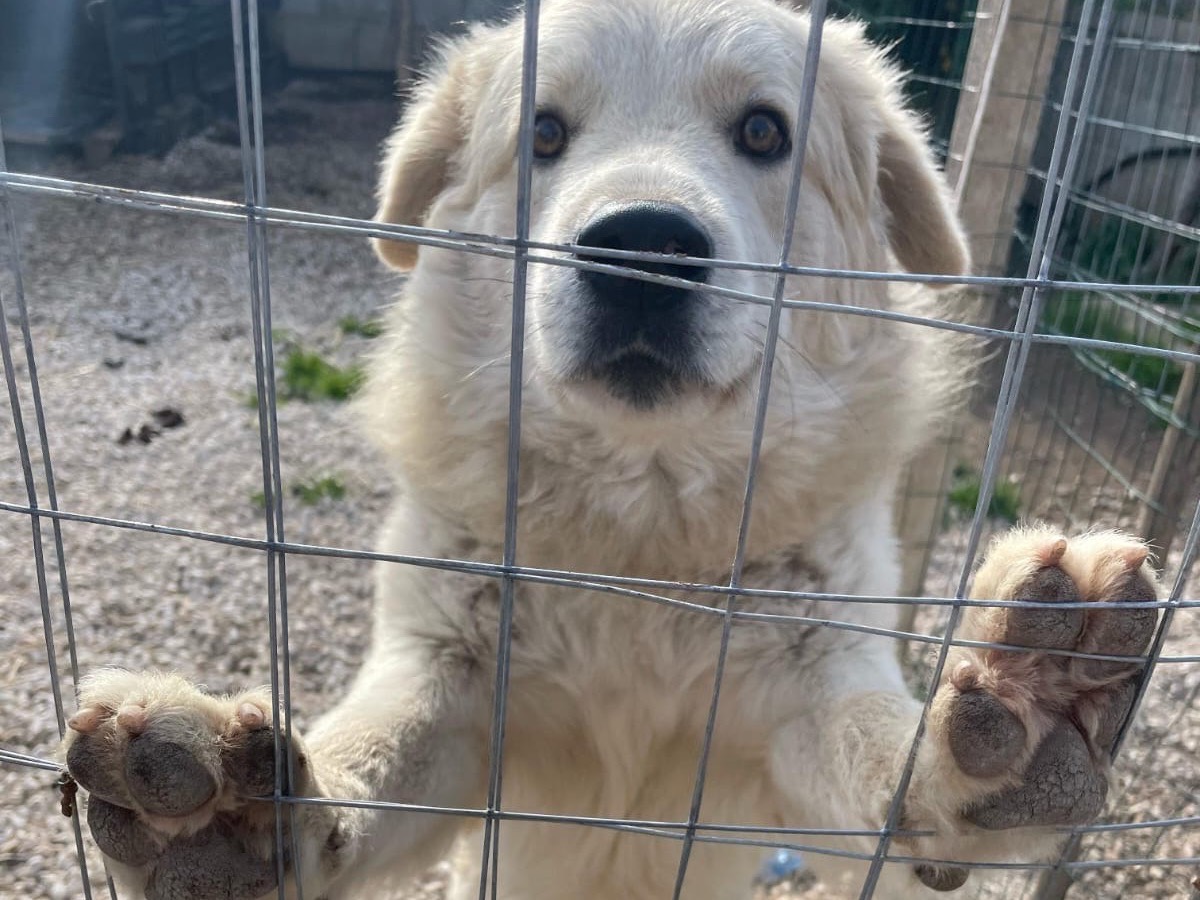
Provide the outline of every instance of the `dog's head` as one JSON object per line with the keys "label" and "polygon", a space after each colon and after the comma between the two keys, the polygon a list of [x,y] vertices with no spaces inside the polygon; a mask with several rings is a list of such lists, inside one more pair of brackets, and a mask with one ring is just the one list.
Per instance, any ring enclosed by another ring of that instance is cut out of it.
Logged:
{"label": "dog's head", "polygon": [[[699,422],[718,409],[751,405],[771,306],[735,298],[729,292],[772,297],[774,273],[660,259],[624,263],[591,250],[645,251],[700,260],[780,262],[810,22],[804,14],[766,0],[548,0],[542,4],[537,63],[530,229],[532,242],[576,244],[574,254],[534,249],[533,256],[609,263],[682,280],[668,285],[569,266],[532,262],[528,272],[526,390],[567,419],[592,423]],[[896,74],[855,24],[826,22],[789,262],[793,264],[879,270],[898,264],[919,273],[962,273],[967,265],[965,245],[917,120],[903,108]],[[522,22],[479,28],[447,47],[436,73],[419,88],[386,150],[378,221],[512,236],[516,226]],[[412,296],[438,310],[409,310],[409,320],[432,316],[442,322],[441,356],[462,351],[464,375],[506,354],[512,263],[377,239],[377,253],[397,270],[414,269]],[[855,357],[873,326],[861,318],[795,313],[784,316],[776,374],[787,376],[782,401],[796,410],[797,396]],[[787,297],[881,307],[889,304],[887,286],[876,282],[791,276]],[[446,296],[444,284],[458,282],[461,296]]]}

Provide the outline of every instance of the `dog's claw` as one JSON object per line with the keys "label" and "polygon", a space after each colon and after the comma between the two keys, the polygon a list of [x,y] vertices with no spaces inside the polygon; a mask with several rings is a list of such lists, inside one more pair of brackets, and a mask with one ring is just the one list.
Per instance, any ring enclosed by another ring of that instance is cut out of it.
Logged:
{"label": "dog's claw", "polygon": [[100,708],[88,707],[79,710],[67,720],[67,724],[71,729],[81,734],[90,734],[96,731],[104,717],[104,713]]}
{"label": "dog's claw", "polygon": [[957,890],[965,885],[970,873],[968,869],[955,866],[937,866],[926,864],[919,864],[914,867],[914,872],[916,876],[925,886],[934,891],[941,892],[949,892]]}

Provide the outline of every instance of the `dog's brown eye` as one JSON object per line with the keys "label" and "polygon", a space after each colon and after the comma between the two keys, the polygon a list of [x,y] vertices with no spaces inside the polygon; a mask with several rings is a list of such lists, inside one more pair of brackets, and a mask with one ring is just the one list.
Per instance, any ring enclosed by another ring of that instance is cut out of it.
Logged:
{"label": "dog's brown eye", "polygon": [[558,157],[564,151],[567,141],[567,132],[566,127],[558,117],[549,113],[541,113],[536,116],[534,126],[533,155],[539,159],[552,159]]}
{"label": "dog's brown eye", "polygon": [[785,154],[790,148],[790,142],[782,118],[777,112],[767,109],[753,109],[747,113],[738,126],[735,140],[737,148],[746,155],[765,160],[773,160]]}

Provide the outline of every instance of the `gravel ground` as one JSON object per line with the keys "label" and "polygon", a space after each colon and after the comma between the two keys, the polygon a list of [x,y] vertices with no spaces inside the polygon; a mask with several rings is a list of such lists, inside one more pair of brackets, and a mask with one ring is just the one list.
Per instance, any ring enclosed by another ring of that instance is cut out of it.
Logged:
{"label": "gravel ground", "polygon": [[[258,418],[246,400],[254,389],[244,228],[232,224],[23,195],[14,202],[27,293],[60,504],[65,510],[257,538],[263,534]],[[260,637],[266,617],[266,564],[260,553],[206,542],[69,522],[62,526],[79,668],[105,664],[171,667],[218,690],[268,681],[270,656]],[[384,91],[372,98],[344,82],[294,83],[266,110],[268,196],[272,205],[369,216],[377,146],[396,114]],[[346,547],[370,547],[389,493],[378,462],[361,447],[345,404],[290,401],[278,407],[288,540]],[[268,241],[275,322],[283,345],[301,345],[347,366],[369,346],[369,339],[340,332],[340,317],[372,318],[395,286],[361,240],[274,228]],[[352,561],[296,556],[287,558],[294,704],[302,721],[328,704],[352,673],[366,639],[370,566]],[[27,519],[20,515],[0,514],[0,556],[9,561],[0,589],[0,691],[7,713],[0,725],[0,747],[48,759],[59,736]],[[1193,815],[1200,777],[1193,762],[1200,734],[1200,670],[1188,664],[1163,667],[1130,741],[1112,821]],[[51,772],[0,764],[0,896],[34,900],[83,896],[70,825],[57,812]],[[54,175],[125,186],[237,199],[241,191],[240,155],[226,127],[181,143],[163,159],[119,157],[90,170],[62,158],[24,165]],[[1167,898],[1185,896],[1189,869],[1139,867],[1092,873],[1072,897]],[[1200,839],[1187,828],[1119,833],[1086,846],[1091,858],[1199,855]],[[25,485],[10,416],[0,421],[0,499],[25,503]],[[951,529],[940,543],[929,591],[943,591],[961,559],[962,529]],[[57,662],[70,705],[69,658],[57,581],[51,572],[49,592]],[[1191,610],[1179,613],[1167,653],[1200,653],[1200,624]],[[309,504],[290,492],[293,485],[333,477],[344,487],[344,497]],[[134,435],[161,409],[177,410],[185,420],[144,442],[119,440],[128,428]],[[803,878],[759,893],[774,899],[823,896]],[[445,873],[435,869],[405,898],[431,900],[440,896]],[[988,898],[1022,897],[1022,880],[975,891]],[[87,850],[93,888],[103,884],[98,856]],[[919,618],[921,629],[936,633],[940,620],[932,615]],[[0,288],[11,299],[11,279],[2,272]],[[914,659],[914,672],[929,663],[926,653]],[[32,428],[29,391],[21,400]]]}

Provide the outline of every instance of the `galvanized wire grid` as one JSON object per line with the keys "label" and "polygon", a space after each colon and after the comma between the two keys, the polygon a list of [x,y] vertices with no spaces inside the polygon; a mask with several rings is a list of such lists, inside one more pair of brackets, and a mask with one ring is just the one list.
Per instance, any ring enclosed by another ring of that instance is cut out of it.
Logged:
{"label": "galvanized wire grid", "polygon": [[[65,709],[55,642],[44,528],[50,530],[74,682],[78,680],[61,522],[71,520],[260,550],[265,556],[273,694],[292,723],[286,559],[293,554],[396,562],[500,579],[501,605],[487,800],[480,810],[287,796],[285,768],[279,764],[273,800],[281,852],[285,819],[300,804],[341,804],[469,817],[483,820],[481,899],[498,896],[498,851],[503,821],[561,822],[671,838],[681,842],[674,898],[680,897],[691,851],[696,842],[791,848],[870,861],[869,874],[859,896],[868,900],[885,862],[917,862],[891,850],[924,726],[923,718],[882,829],[865,831],[737,826],[703,821],[703,792],[729,634],[734,620],[787,622],[891,636],[933,646],[937,658],[928,681],[926,711],[951,646],[1007,647],[958,638],[954,632],[963,610],[973,605],[1043,606],[964,599],[1009,440],[1018,429],[1018,401],[1034,348],[1097,357],[1119,353],[1192,372],[1200,358],[1195,347],[1085,335],[1046,326],[1047,301],[1065,292],[1105,293],[1129,299],[1130,304],[1178,301],[1186,311],[1195,288],[1187,281],[1167,285],[1079,266],[1079,249],[1066,248],[1067,224],[1081,194],[1073,190],[1090,150],[1088,128],[1096,124],[1092,109],[1112,70],[1112,40],[1115,0],[1083,0],[1065,68],[1062,100],[1044,168],[1033,172],[1040,180],[1035,219],[1022,235],[1028,253],[1024,275],[953,277],[900,273],[831,270],[787,264],[827,4],[811,3],[812,22],[784,235],[777,265],[695,259],[698,264],[775,273],[773,296],[759,296],[620,267],[622,260],[655,259],[654,254],[587,249],[588,255],[612,259],[601,264],[546,253],[574,248],[529,241],[531,148],[539,2],[527,2],[518,177],[518,214],[513,237],[465,234],[274,208],[267,203],[258,43],[256,0],[232,0],[245,203],[231,203],[8,172],[0,149],[0,201],[4,201],[13,289],[12,298],[0,297],[0,346],[26,489],[24,502],[0,500],[0,511],[29,517],[47,653],[59,732],[64,728]],[[506,521],[503,561],[497,565],[288,542],[284,527],[266,232],[269,226],[377,236],[514,260]],[[9,194],[17,192],[71,198],[166,213],[245,222],[265,513],[263,539],[251,539],[156,523],[125,520],[59,508]],[[526,272],[532,263],[620,272],[627,277],[697,289],[771,307],[737,544],[728,583],[703,585],[520,566],[516,527]],[[745,589],[740,582],[775,349],[784,308],[876,317],[987,337],[1005,344],[1003,368],[983,458],[978,503],[967,530],[954,589],[941,598],[839,596]],[[649,821],[517,812],[503,809],[502,765],[515,584],[524,581],[592,590],[721,618],[723,631],[690,812],[686,821]],[[1013,293],[1015,323],[985,326],[787,297],[787,279],[814,275],[894,281],[941,281]],[[737,609],[743,595],[933,606],[949,612],[942,637],[900,629],[881,629],[801,616],[752,613]],[[1070,859],[1080,836],[1198,825],[1200,815],[1150,821],[1104,823],[1073,830],[1067,853],[1055,864],[974,866],[1005,870],[1074,872],[1098,868],[1200,865],[1200,858],[1166,857]],[[1147,663],[1138,703],[1158,664],[1200,663],[1200,657],[1162,653],[1176,610],[1200,607],[1183,596],[1185,579],[1200,545],[1200,504],[1192,486],[1190,523],[1168,598],[1153,604],[1122,604],[1165,609]],[[37,432],[36,445],[26,430],[9,320],[18,323]],[[802,838],[832,834],[876,837],[873,854],[810,846]],[[0,763],[53,770],[54,762],[0,748]],[[725,598],[713,606],[671,599],[661,593],[680,589]],[[84,895],[91,897],[78,816],[73,819]],[[1055,650],[1060,655],[1104,659],[1122,658]],[[1145,218],[1116,207],[1123,220],[1145,222]],[[1177,237],[1195,237],[1188,229],[1165,228]],[[283,759],[280,734],[277,728],[277,763]],[[37,455],[42,461],[41,484],[34,466]]]}
{"label": "galvanized wire grid", "polygon": [[[1195,286],[1200,278],[1200,158],[1200,125],[1192,98],[1200,87],[1200,4],[1186,0],[1136,0],[1115,4],[1107,36],[1098,35],[1077,1],[1049,7],[1039,52],[1051,58],[1049,82],[1040,103],[1043,124],[1031,159],[1013,159],[1003,202],[1020,209],[1012,236],[999,235],[985,264],[997,271],[1031,255],[1030,219],[1041,191],[1051,186],[1066,207],[1061,238],[1051,257],[1050,271],[1061,276],[1113,283],[1154,280]],[[1009,470],[1023,508],[1072,530],[1098,522],[1120,522],[1146,536],[1163,557],[1184,541],[1197,479],[1200,408],[1193,365],[1144,365],[1136,358],[1078,347],[1063,351],[1044,347],[1032,354],[1023,414],[1014,429]],[[1135,293],[1119,288],[1083,292],[1048,290],[1039,327],[1049,333],[1126,339],[1145,344],[1196,349],[1200,326],[1193,293],[1170,296]],[[1074,173],[1060,175],[1047,166],[1053,122],[1071,115],[1075,97],[1063,83],[1067,57],[1074,47],[1091,42],[1093,55],[1104,57],[1092,102],[1073,110],[1086,147]],[[1118,804],[1154,793],[1152,782],[1165,768],[1156,761],[1172,758],[1177,729],[1161,722],[1125,747],[1127,782],[1113,793]],[[1170,831],[1119,847],[1079,835],[1069,842],[1061,860],[1102,858],[1116,851],[1156,856]],[[1073,883],[1067,869],[1043,874],[1035,891],[1040,900],[1059,900]],[[1072,897],[1118,897],[1138,890],[1092,877],[1075,887]],[[1194,811],[1196,796],[1181,786],[1172,800],[1160,800],[1155,807],[1163,816]],[[1179,701],[1174,724],[1193,713],[1194,692]]]}
{"label": "galvanized wire grid", "polygon": [[[1108,57],[1095,108],[1083,120],[1089,146],[1074,179],[1058,178],[1054,188],[1065,196],[1068,209],[1063,241],[1052,257],[1052,272],[1109,283],[1148,280],[1195,285],[1200,278],[1200,125],[1187,100],[1200,86],[1200,4],[1146,0],[1126,8],[1106,49]],[[1102,495],[1111,485],[1124,494],[1122,505],[1109,513],[1138,522],[1163,548],[1171,544],[1180,515],[1179,496],[1164,495],[1164,480],[1173,469],[1194,473],[1198,410],[1194,367],[1186,365],[1143,366],[1137,358],[1077,348],[1068,354],[1048,355],[1039,368],[1055,387],[1038,405],[1049,413],[1023,437],[1028,447],[1044,446],[1057,435],[1097,461],[1108,477],[1096,490]],[[1139,343],[1195,349],[1200,338],[1200,320],[1193,293],[1173,296],[1131,293],[1118,287],[1090,292],[1054,291],[1041,325],[1049,333],[1136,338]],[[1028,491],[1045,496],[1063,479],[1061,465],[1035,468]],[[1102,401],[1116,392],[1134,402],[1137,408],[1106,416]],[[1080,483],[1057,503],[1065,511],[1080,508]],[[1047,181],[1038,149],[1029,171],[1031,183]],[[1015,236],[1018,254],[1028,251],[1028,232],[1019,223]],[[1099,391],[1075,391],[1081,380],[1068,371],[1083,371]],[[1047,116],[1060,114],[1064,103],[1050,99]],[[1166,441],[1144,439],[1147,426]],[[1075,34],[1067,34],[1063,46],[1076,42]]]}

